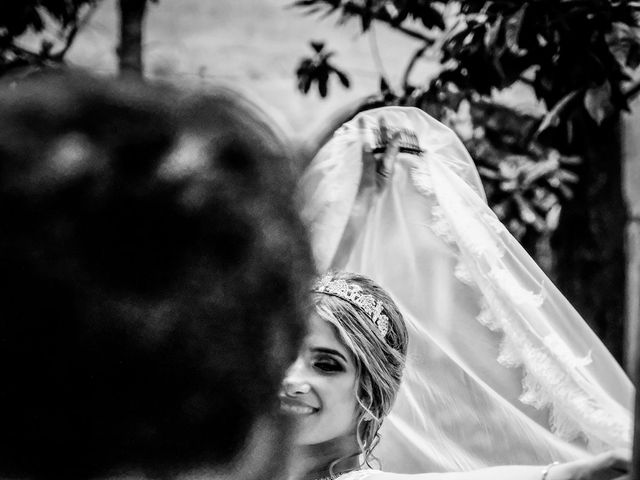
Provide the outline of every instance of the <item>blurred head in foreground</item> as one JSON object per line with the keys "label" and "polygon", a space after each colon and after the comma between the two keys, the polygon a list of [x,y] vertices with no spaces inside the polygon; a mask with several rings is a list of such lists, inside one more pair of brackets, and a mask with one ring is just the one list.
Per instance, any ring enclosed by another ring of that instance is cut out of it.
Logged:
{"label": "blurred head in foreground", "polygon": [[119,83],[76,74],[58,74],[25,83],[0,93],[0,379],[0,476],[30,478],[88,478],[132,473],[160,477],[202,469],[245,478],[276,476],[285,463],[281,452],[289,431],[275,415],[278,388],[285,368],[295,357],[303,331],[305,293],[312,267],[305,235],[289,197],[292,186],[287,147],[257,110],[228,92],[215,91],[205,97],[182,96],[167,88]]}

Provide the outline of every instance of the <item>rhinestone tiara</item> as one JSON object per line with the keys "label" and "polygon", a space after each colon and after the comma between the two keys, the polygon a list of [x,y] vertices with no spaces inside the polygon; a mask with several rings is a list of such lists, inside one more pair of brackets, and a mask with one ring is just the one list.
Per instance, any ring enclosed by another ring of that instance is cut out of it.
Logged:
{"label": "rhinestone tiara", "polygon": [[335,296],[349,302],[363,311],[376,327],[380,334],[384,338],[389,328],[389,321],[387,316],[382,313],[383,305],[380,301],[376,300],[372,295],[364,293],[363,289],[359,285],[340,279],[332,279],[331,275],[326,275],[318,280],[312,289],[313,292]]}

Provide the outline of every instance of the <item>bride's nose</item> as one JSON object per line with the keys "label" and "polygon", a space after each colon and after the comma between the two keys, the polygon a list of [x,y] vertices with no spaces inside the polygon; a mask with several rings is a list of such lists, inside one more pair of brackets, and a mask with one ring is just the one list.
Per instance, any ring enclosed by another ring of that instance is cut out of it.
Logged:
{"label": "bride's nose", "polygon": [[292,396],[303,395],[309,393],[311,389],[311,385],[306,378],[303,358],[299,357],[287,370],[282,384],[285,395]]}

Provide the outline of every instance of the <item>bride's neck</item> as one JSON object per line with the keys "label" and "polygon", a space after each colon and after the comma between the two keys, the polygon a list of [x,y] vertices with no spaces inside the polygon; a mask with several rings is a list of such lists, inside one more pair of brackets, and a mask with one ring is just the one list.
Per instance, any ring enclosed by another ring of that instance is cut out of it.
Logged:
{"label": "bride's neck", "polygon": [[[330,473],[337,474],[341,472],[357,469],[359,465],[359,454],[360,450],[355,435],[350,434],[321,443],[312,445],[298,445],[293,448],[292,465],[290,480],[313,480],[329,476]],[[340,462],[336,463],[331,473],[331,465],[340,458]]]}

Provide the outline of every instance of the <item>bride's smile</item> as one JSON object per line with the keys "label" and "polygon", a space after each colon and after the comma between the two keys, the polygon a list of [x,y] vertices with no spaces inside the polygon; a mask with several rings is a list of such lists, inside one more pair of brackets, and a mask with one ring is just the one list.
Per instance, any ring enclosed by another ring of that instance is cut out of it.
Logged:
{"label": "bride's smile", "polygon": [[293,415],[311,415],[317,413],[319,409],[308,405],[305,403],[286,396],[287,395],[281,395],[280,399],[281,401],[281,410],[285,413]]}
{"label": "bride's smile", "polygon": [[286,373],[280,398],[282,412],[294,416],[296,425],[296,444],[301,445],[312,445],[324,442],[349,434],[355,435],[357,407],[356,393],[356,367],[352,356],[338,338],[331,324],[313,314],[309,323],[309,331],[298,357]]}

